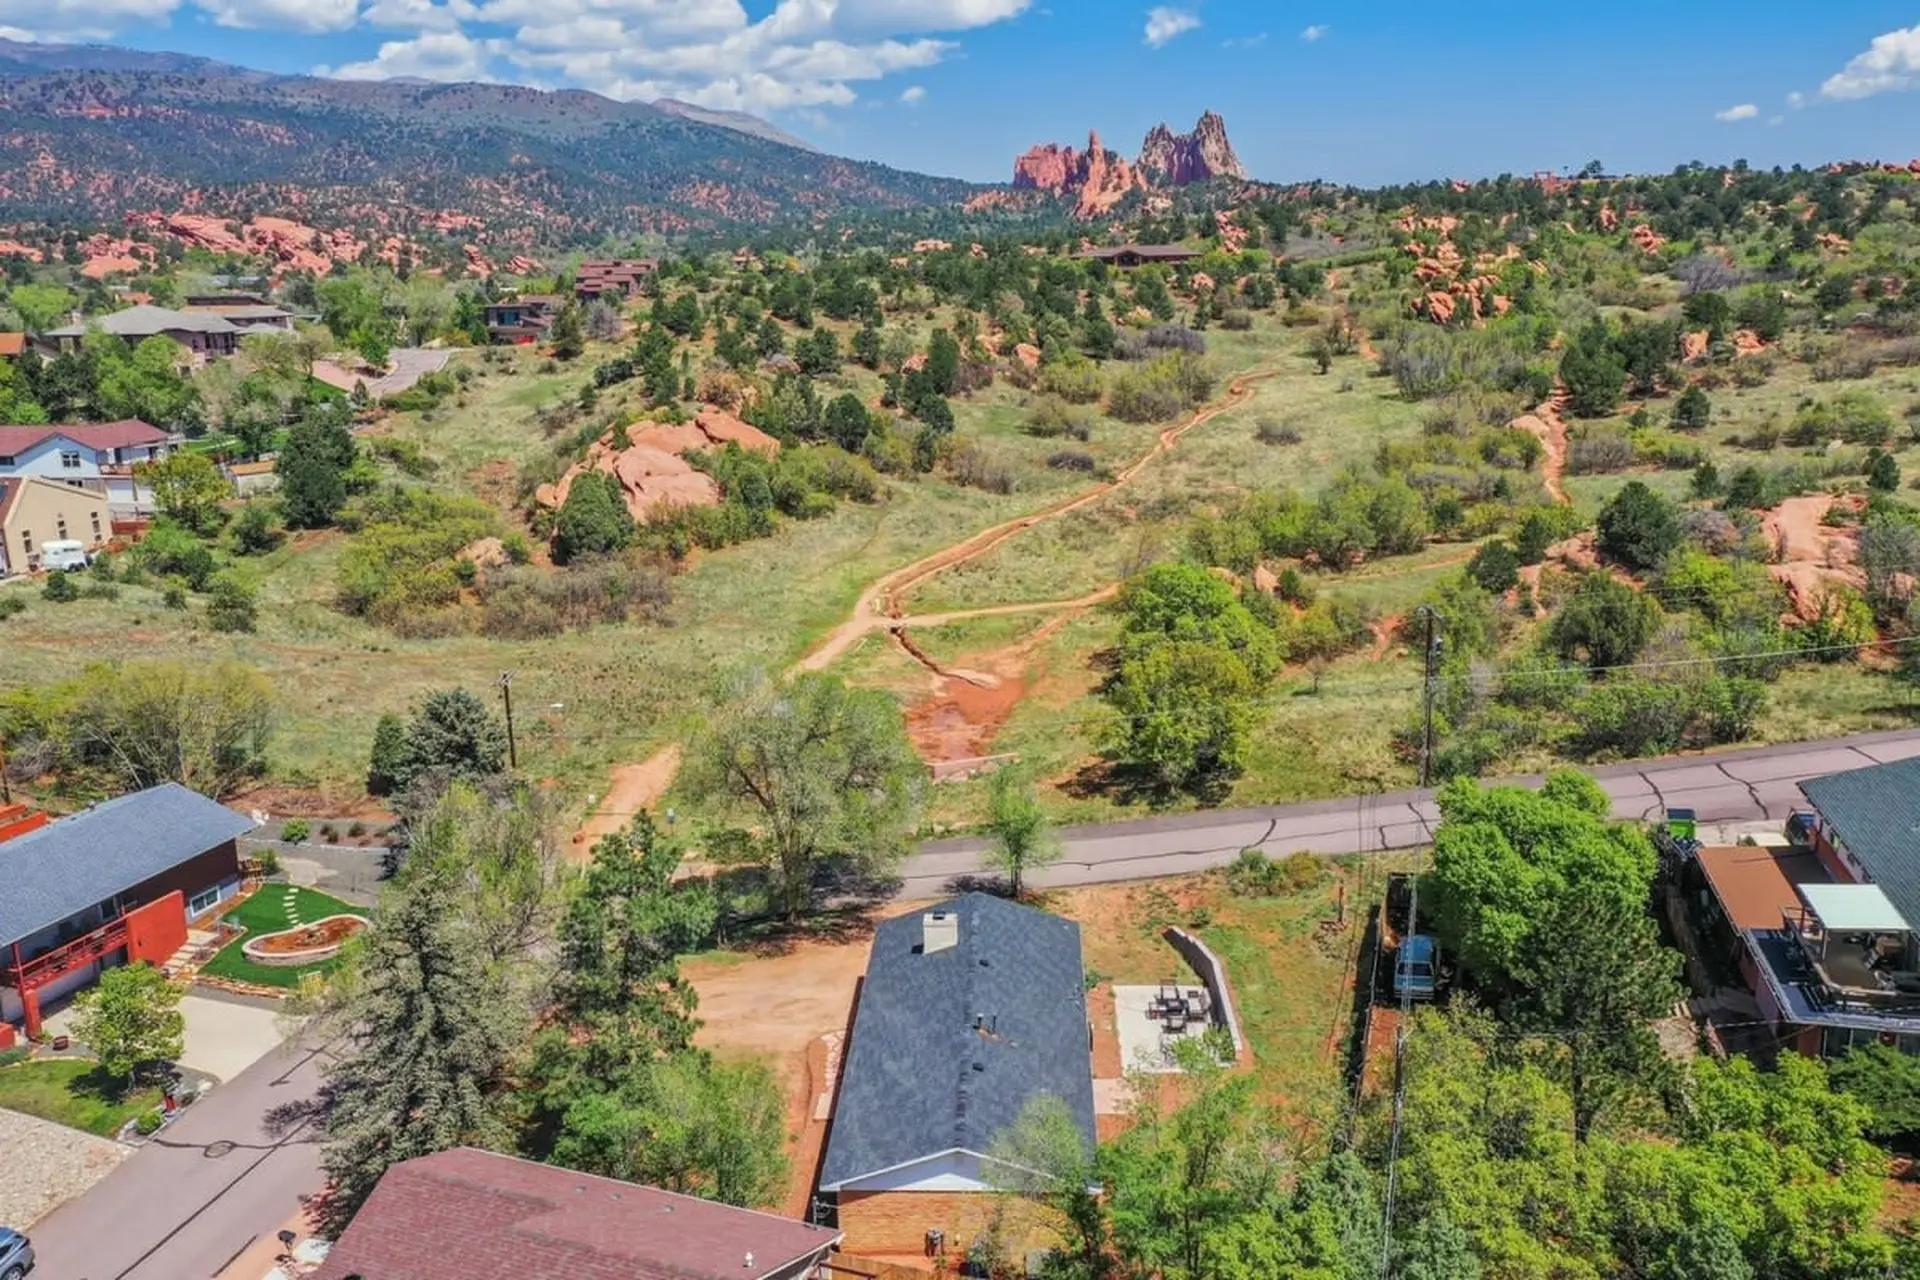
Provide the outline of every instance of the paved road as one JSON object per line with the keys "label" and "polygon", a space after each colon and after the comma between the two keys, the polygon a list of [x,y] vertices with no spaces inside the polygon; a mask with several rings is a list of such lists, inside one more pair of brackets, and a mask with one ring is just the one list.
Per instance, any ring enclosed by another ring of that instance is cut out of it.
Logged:
{"label": "paved road", "polygon": [[[213,1275],[263,1233],[271,1234],[300,1209],[300,1198],[322,1187],[317,1124],[306,1122],[303,1113],[317,1092],[322,1057],[311,1049],[293,1048],[272,1053],[189,1109],[183,1117],[85,1194],[35,1225],[30,1233],[39,1259],[33,1280],[196,1280]],[[276,1113],[296,1113],[285,1123]]]}
{"label": "paved road", "polygon": [[[1334,854],[1412,847],[1428,842],[1438,817],[1432,791],[1411,790],[1366,797],[1226,811],[1212,811],[1061,830],[1065,851],[1061,861],[1030,878],[1040,886],[1069,886],[1192,873],[1225,864],[1251,845],[1278,855],[1303,850]],[[1859,735],[1849,738],[1607,766],[1590,771],[1613,798],[1617,817],[1656,818],[1668,807],[1693,807],[1703,823],[1781,819],[1805,802],[1796,783],[1821,775],[1920,755],[1920,728]],[[936,897],[970,876],[993,875],[982,860],[983,840],[971,838],[925,843],[903,866],[903,897]]]}

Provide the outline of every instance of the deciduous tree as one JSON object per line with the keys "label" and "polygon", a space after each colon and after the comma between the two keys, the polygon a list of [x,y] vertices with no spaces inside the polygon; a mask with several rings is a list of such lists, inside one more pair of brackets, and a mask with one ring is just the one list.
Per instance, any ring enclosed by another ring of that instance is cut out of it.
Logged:
{"label": "deciduous tree", "polygon": [[170,1064],[184,1053],[184,1017],[179,1008],[185,990],[149,963],[121,965],[104,971],[97,984],[77,997],[73,1036],[92,1050],[106,1072],[135,1084],[141,1068],[158,1063]]}

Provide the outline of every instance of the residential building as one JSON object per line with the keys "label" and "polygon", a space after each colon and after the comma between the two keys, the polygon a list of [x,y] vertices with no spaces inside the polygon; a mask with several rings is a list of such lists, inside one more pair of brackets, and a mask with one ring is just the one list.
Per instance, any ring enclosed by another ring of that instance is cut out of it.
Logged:
{"label": "residential building", "polygon": [[23,1023],[29,1035],[37,1034],[45,1005],[89,984],[106,968],[120,963],[165,962],[185,943],[187,922],[211,912],[241,887],[237,838],[255,825],[251,820],[179,784],[167,783],[105,802],[0,843],[0,1019]]}
{"label": "residential building", "polygon": [[1052,1097],[1064,1106],[1090,1155],[1095,1141],[1091,1046],[1079,925],[1060,917],[977,892],[883,923],[876,931],[860,995],[819,1179],[819,1191],[832,1199],[851,1254],[880,1258],[962,1256],[992,1215],[1007,1181],[994,1147],[1037,1099]]}
{"label": "residential building", "polygon": [[1737,968],[1778,1042],[1813,1056],[1837,1057],[1855,1044],[1884,1043],[1920,1055],[1920,835],[1920,758],[1862,768],[1807,781],[1800,788],[1812,808],[1793,814],[1787,824],[1791,847],[1704,848],[1681,871],[1681,886],[1694,889],[1707,909],[1703,959]]}
{"label": "residential building", "polygon": [[0,359],[9,360],[18,360],[27,350],[27,334],[19,332],[0,331]]}
{"label": "residential building", "polygon": [[553,323],[557,309],[564,300],[557,295],[528,295],[489,304],[484,308],[484,322],[493,344],[530,345],[545,337]]}
{"label": "residential building", "polygon": [[522,1280],[531,1276],[582,1280],[823,1280],[840,1233],[767,1214],[471,1148],[461,1148],[399,1163],[388,1170],[310,1280]]}
{"label": "residential building", "polygon": [[152,511],[153,493],[133,474],[136,465],[166,457],[184,441],[136,418],[111,423],[0,426],[0,479],[38,477],[103,494],[119,515],[132,516]]}
{"label": "residential building", "polygon": [[78,488],[37,476],[0,476],[0,577],[37,572],[42,568],[42,550],[48,542],[80,541],[90,553],[106,545],[113,533],[112,508],[103,490]]}
{"label": "residential building", "polygon": [[658,262],[652,259],[630,260],[596,260],[583,263],[576,274],[575,297],[583,303],[603,299],[617,305],[636,296],[658,270]]}
{"label": "residential building", "polygon": [[178,310],[185,315],[213,316],[225,319],[241,331],[241,336],[257,332],[293,332],[295,316],[258,295],[243,293],[225,293],[210,295],[189,296]]}
{"label": "residential building", "polygon": [[1114,247],[1096,248],[1074,255],[1083,259],[1102,262],[1125,269],[1130,269],[1151,263],[1171,265],[1188,262],[1201,256],[1199,251],[1180,245],[1128,245]]}
{"label": "residential building", "polygon": [[171,309],[145,303],[41,333],[41,342],[57,352],[77,349],[88,333],[95,330],[123,338],[129,345],[136,345],[153,336],[165,336],[185,349],[195,361],[234,354],[244,330],[222,315]]}

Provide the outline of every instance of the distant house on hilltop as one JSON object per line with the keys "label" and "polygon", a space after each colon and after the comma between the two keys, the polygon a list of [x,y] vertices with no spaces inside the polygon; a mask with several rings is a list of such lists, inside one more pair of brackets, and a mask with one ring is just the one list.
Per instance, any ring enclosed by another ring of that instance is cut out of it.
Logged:
{"label": "distant house on hilltop", "polygon": [[564,300],[559,296],[534,294],[487,304],[484,310],[484,321],[491,342],[497,345],[530,345],[544,338],[551,329],[558,309]]}
{"label": "distant house on hilltop", "polygon": [[0,426],[0,480],[35,478],[99,494],[121,517],[134,516],[152,511],[154,494],[133,474],[136,465],[165,457],[180,445],[179,439],[143,421],[132,419],[112,423]]}
{"label": "distant house on hilltop", "polygon": [[1097,248],[1073,255],[1084,260],[1103,262],[1123,269],[1131,269],[1151,263],[1161,263],[1171,265],[1188,262],[1201,256],[1200,252],[1179,244],[1145,245],[1129,245]]}
{"label": "distant house on hilltop", "polygon": [[196,361],[233,354],[246,330],[223,315],[166,308],[143,303],[103,316],[46,331],[40,335],[40,343],[55,353],[77,350],[88,333],[95,330],[122,338],[131,346],[155,336],[167,337],[187,350]]}
{"label": "distant house on hilltop", "polygon": [[575,297],[583,303],[603,299],[616,303],[633,298],[658,271],[658,261],[651,259],[597,260],[583,263],[576,276]]}
{"label": "distant house on hilltop", "polygon": [[270,303],[260,295],[243,293],[228,293],[212,295],[189,296],[180,310],[182,314],[223,318],[240,330],[243,335],[255,332],[293,332],[295,318],[293,314]]}
{"label": "distant house on hilltop", "polygon": [[880,925],[875,933],[821,1170],[819,1191],[835,1198],[849,1252],[864,1256],[962,1254],[986,1224],[1005,1179],[997,1180],[995,1146],[1036,1099],[1051,1097],[1062,1103],[1090,1154],[1096,1134],[1084,963],[1077,923],[977,891]]}

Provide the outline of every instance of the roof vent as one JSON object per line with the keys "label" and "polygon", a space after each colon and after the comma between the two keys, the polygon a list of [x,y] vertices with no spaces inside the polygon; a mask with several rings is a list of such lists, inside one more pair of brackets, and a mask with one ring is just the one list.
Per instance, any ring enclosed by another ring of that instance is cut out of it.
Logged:
{"label": "roof vent", "polygon": [[925,955],[956,947],[959,939],[959,919],[956,913],[945,911],[935,911],[923,914],[922,921],[923,932],[922,951]]}
{"label": "roof vent", "polygon": [[744,1256],[743,1268],[751,1270],[754,1266],[754,1256],[752,1252],[747,1252]]}

